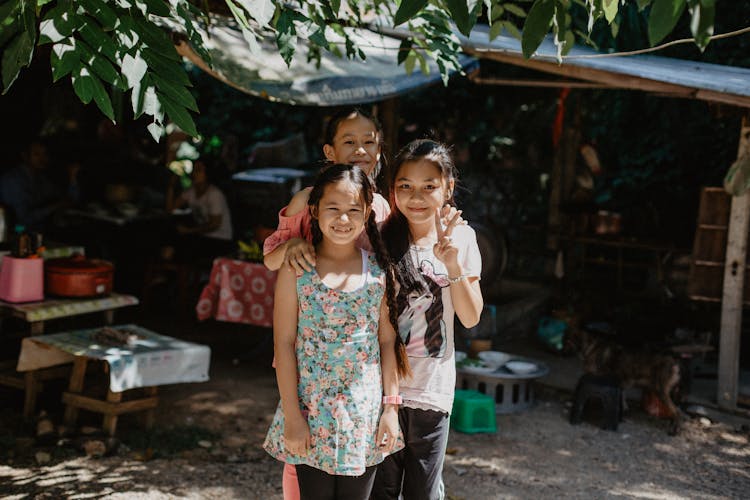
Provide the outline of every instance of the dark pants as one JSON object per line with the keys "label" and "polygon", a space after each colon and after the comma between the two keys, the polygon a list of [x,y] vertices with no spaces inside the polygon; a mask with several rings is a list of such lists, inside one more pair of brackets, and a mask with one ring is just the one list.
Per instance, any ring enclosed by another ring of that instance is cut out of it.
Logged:
{"label": "dark pants", "polygon": [[406,408],[402,407],[399,411],[399,421],[406,443],[405,448],[387,457],[378,467],[372,494],[370,498],[374,500],[397,500],[401,492],[406,500],[440,500],[444,498],[444,488],[442,480],[442,472],[449,431],[450,416],[444,412]]}
{"label": "dark pants", "polygon": [[367,500],[372,490],[375,476],[376,466],[367,467],[362,475],[354,476],[332,475],[308,465],[296,465],[297,477],[299,485],[301,500]]}

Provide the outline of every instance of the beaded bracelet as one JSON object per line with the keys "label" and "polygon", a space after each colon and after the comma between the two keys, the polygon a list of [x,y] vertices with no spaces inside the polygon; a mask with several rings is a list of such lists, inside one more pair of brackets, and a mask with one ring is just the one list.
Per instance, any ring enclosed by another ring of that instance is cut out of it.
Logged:
{"label": "beaded bracelet", "polygon": [[459,282],[460,281],[465,279],[467,277],[464,275],[459,275],[458,277],[454,278],[452,278],[448,277],[448,281],[450,284],[454,284]]}

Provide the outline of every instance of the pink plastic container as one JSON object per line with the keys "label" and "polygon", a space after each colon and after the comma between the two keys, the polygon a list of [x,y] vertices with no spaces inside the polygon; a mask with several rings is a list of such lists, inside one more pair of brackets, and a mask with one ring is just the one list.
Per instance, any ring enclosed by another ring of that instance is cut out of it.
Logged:
{"label": "pink plastic container", "polygon": [[7,255],[2,258],[0,269],[0,299],[12,303],[39,301],[44,299],[43,285],[44,281],[44,261],[40,258],[15,258]]}

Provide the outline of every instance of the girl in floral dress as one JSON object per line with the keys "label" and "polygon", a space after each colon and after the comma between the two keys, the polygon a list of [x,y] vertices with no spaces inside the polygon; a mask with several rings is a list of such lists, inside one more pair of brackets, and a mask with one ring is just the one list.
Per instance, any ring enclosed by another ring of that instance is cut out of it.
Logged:
{"label": "girl in floral dress", "polygon": [[[276,459],[295,465],[302,499],[365,499],[369,497],[374,479],[375,466],[397,447],[398,427],[398,377],[408,371],[405,352],[395,332],[397,323],[395,303],[394,276],[379,235],[371,207],[373,192],[367,176],[357,166],[337,164],[323,170],[309,196],[316,264],[298,278],[292,267],[284,266],[279,270],[274,305],[274,338],[277,376],[281,400],[263,447]],[[370,253],[357,247],[357,239],[364,227],[376,252]]]}

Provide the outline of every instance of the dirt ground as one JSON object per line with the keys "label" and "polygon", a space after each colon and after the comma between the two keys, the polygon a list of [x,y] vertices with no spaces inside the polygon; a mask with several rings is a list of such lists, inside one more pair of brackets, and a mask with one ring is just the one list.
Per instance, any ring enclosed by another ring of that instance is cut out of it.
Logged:
{"label": "dirt ground", "polygon": [[[0,405],[6,409],[0,417],[2,448],[0,452],[0,498],[22,499],[75,498],[154,499],[281,499],[281,465],[259,448],[278,402],[267,334],[244,327],[213,323],[177,325],[165,320],[143,325],[212,346],[211,380],[205,383],[176,385],[162,388],[156,428],[164,437],[144,446],[125,439],[114,454],[99,458],[88,457],[67,442],[36,444],[31,439],[31,427],[18,424],[21,398],[15,391],[0,389]],[[667,436],[667,422],[648,416],[639,409],[631,410],[617,432],[600,430],[591,418],[576,427],[568,424],[569,393],[539,387],[534,407],[520,414],[498,417],[498,433],[469,435],[451,431],[444,477],[449,499],[480,499],[635,498],[650,499],[699,498],[703,499],[748,498],[750,490],[750,429],[745,421],[736,419],[689,419],[678,437]],[[118,438],[140,430],[136,417],[124,416],[118,428]],[[51,402],[56,396],[45,394],[53,420],[59,420],[60,408]],[[181,441],[172,453],[164,450],[166,439]],[[50,454],[49,462],[39,465],[39,450]]]}

